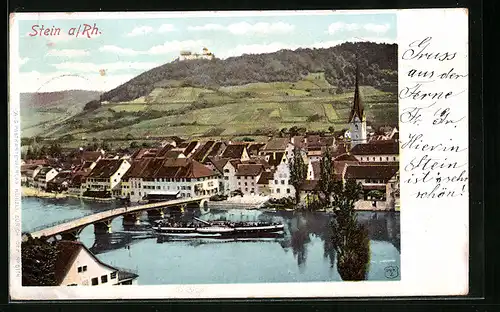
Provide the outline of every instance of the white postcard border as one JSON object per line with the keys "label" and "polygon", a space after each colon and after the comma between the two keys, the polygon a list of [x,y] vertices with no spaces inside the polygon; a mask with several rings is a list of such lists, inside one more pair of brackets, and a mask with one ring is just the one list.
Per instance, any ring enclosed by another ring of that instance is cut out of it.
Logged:
{"label": "white postcard border", "polygon": [[[19,93],[16,87],[20,82],[18,76],[18,20],[32,19],[35,15],[38,19],[102,18],[171,17],[183,18],[189,14],[177,16],[171,13],[102,13],[71,13],[19,14],[11,15],[10,50],[10,70],[9,133],[9,160],[10,178],[9,197],[10,262],[9,273],[10,295],[13,300],[105,299],[163,299],[186,298],[281,298],[319,297],[416,296],[461,295],[468,293],[468,198],[439,203],[431,200],[422,205],[411,200],[412,186],[401,183],[402,210],[401,215],[401,281],[308,283],[199,285],[127,286],[107,288],[97,287],[22,287],[20,273],[20,244],[21,240],[19,171],[20,161]],[[410,41],[429,36],[447,41],[439,46],[454,49],[465,56],[463,62],[467,62],[467,12],[463,9],[426,9],[422,10],[378,10],[369,12],[387,13],[396,12],[398,16],[398,26],[399,62],[401,62],[401,52]],[[468,91],[456,99],[456,105],[462,105],[464,111],[468,109]],[[468,122],[461,129],[461,144],[468,146]],[[408,83],[401,65],[399,69],[399,87]],[[403,139],[413,128],[401,124],[400,132]],[[303,14],[303,12],[266,12],[267,15],[294,14]],[[413,155],[406,152],[401,155],[401,168],[406,158]],[[361,13],[364,11],[337,11],[333,14]],[[216,14],[212,12],[199,13],[191,12],[188,16]],[[237,15],[253,14],[262,12],[244,12]],[[405,101],[400,100],[400,109],[405,106]],[[315,14],[332,14],[328,11]],[[429,21],[439,21],[439,27],[434,23]],[[221,14],[237,14],[233,12],[225,12]],[[439,132],[432,135],[437,136],[444,134]],[[401,181],[405,178],[402,170]]]}

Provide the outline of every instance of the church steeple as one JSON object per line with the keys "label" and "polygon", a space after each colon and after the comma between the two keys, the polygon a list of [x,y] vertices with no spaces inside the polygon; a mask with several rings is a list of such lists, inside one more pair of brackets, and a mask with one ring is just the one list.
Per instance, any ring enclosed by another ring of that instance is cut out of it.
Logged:
{"label": "church steeple", "polygon": [[352,107],[349,119],[349,123],[353,122],[355,117],[358,117],[360,121],[364,121],[364,110],[363,106],[359,92],[359,67],[357,61],[356,62],[356,67],[355,86],[353,106],[354,107]]}

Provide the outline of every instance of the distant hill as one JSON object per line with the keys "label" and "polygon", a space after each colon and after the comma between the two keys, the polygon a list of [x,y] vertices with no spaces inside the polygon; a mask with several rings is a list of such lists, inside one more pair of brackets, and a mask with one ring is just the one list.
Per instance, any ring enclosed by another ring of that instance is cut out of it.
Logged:
{"label": "distant hill", "polygon": [[79,90],[67,90],[65,91],[34,93],[20,93],[20,99],[21,109],[53,110],[66,111],[81,111],[86,103],[93,100],[99,99],[99,97],[102,92],[97,91]]}
{"label": "distant hill", "polygon": [[[356,62],[360,70],[361,97],[364,101],[368,124],[375,126],[398,124],[397,86],[397,45],[370,43],[345,43],[338,46],[326,49],[313,49],[283,50],[272,53],[234,57],[226,59],[179,61],[171,62],[145,72],[114,89],[100,95],[96,92],[75,91],[65,94],[24,95],[23,106],[35,110],[35,114],[25,115],[23,122],[23,136],[39,135],[55,138],[71,135],[82,140],[107,139],[112,140],[169,136],[214,138],[255,137],[278,134],[283,128],[300,127],[317,132],[331,128],[343,129],[346,125],[352,104]],[[28,127],[25,122],[34,119]]]}
{"label": "distant hill", "polygon": [[281,50],[277,52],[264,54],[251,54],[225,59],[178,61],[168,63],[145,72],[118,87],[103,94],[103,101],[120,102],[130,101],[149,94],[156,87],[164,87],[173,80],[182,81],[184,86],[207,88],[217,88],[223,86],[232,86],[258,82],[292,82],[299,81],[306,74],[320,72],[324,72],[326,80],[332,85],[343,88],[350,88],[354,83],[355,64],[357,55],[360,69],[361,84],[376,87],[394,88],[397,83],[397,44],[380,44],[368,42],[346,43],[326,49],[313,49]]}
{"label": "distant hill", "polygon": [[47,128],[55,123],[59,122],[79,113],[80,113],[87,102],[98,99],[102,92],[82,90],[69,90],[65,91],[36,93],[20,93],[21,126],[23,131],[23,136],[27,136],[40,134]]}

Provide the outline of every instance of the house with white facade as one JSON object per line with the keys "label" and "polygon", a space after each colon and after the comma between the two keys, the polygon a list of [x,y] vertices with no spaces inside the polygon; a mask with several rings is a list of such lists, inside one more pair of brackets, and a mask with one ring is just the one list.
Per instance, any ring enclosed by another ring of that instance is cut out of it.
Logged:
{"label": "house with white facade", "polygon": [[270,197],[275,198],[291,197],[295,196],[295,189],[290,183],[290,171],[287,163],[282,162],[277,166],[275,167],[275,171],[273,177],[273,179],[269,181]]}
{"label": "house with white facade", "polygon": [[271,153],[285,152],[284,153],[286,157],[288,161],[289,160],[293,157],[293,151],[296,145],[292,144],[292,143],[290,138],[271,138],[259,151],[259,155],[268,155]]}
{"label": "house with white facade", "polygon": [[233,160],[226,158],[216,159],[209,156],[205,165],[208,168],[215,171],[218,175],[219,179],[219,193],[223,195],[230,195],[231,192],[237,189],[237,183],[235,174],[237,165],[242,162],[238,160]]}
{"label": "house with white facade", "polygon": [[257,184],[261,175],[264,170],[263,164],[238,164],[236,170],[235,174],[237,182],[237,186],[240,191],[245,195],[252,195],[258,193],[258,186]]}
{"label": "house with white facade", "polygon": [[195,197],[205,195],[214,195],[218,193],[219,189],[219,185],[218,174],[214,171],[199,163],[189,158],[158,158],[143,160],[136,164],[135,162],[129,173],[127,173],[124,180],[127,187],[122,193],[122,195],[129,197],[131,202],[138,202],[147,199],[147,195],[153,193],[156,195],[164,193],[165,195],[174,194],[179,194],[180,198],[187,197]]}
{"label": "house with white facade", "polygon": [[38,172],[44,167],[42,165],[32,164],[28,164],[26,165],[22,165],[21,168],[21,182],[29,185],[33,185],[35,176],[39,173]]}
{"label": "house with white facade", "polygon": [[101,194],[104,193],[113,197],[121,195],[121,180],[123,176],[131,166],[130,162],[124,159],[100,159],[87,176],[85,182],[85,189],[84,196],[92,196],[97,193]]}
{"label": "house with white facade", "polygon": [[125,270],[116,268],[101,261],[85,246],[81,243],[77,241],[57,241],[55,246],[59,251],[55,262],[54,273],[57,285],[62,286],[101,286],[124,285],[132,285],[137,284],[136,280],[138,275],[130,270]]}
{"label": "house with white facade", "polygon": [[387,185],[390,179],[394,177],[399,170],[399,165],[386,165],[364,164],[357,165],[346,165],[343,176],[343,180],[344,184],[348,180],[353,180],[362,185],[365,199],[370,199],[370,191],[379,191],[385,197]]}
{"label": "house with white facade", "polygon": [[307,165],[307,175],[306,180],[319,180],[321,175],[320,168],[320,161],[310,161]]}
{"label": "house with white facade", "polygon": [[394,140],[384,140],[376,142],[355,145],[350,151],[350,154],[354,155],[360,162],[399,162],[399,143]]}
{"label": "house with white facade", "polygon": [[73,174],[68,184],[68,193],[73,195],[82,196],[85,190],[84,185],[85,187],[85,182],[86,176],[88,173],[81,171],[73,173]]}
{"label": "house with white facade", "polygon": [[51,167],[42,167],[38,172],[34,178],[34,182],[33,183],[34,187],[46,189],[47,185],[47,182],[51,181],[58,173],[59,172],[55,169]]}

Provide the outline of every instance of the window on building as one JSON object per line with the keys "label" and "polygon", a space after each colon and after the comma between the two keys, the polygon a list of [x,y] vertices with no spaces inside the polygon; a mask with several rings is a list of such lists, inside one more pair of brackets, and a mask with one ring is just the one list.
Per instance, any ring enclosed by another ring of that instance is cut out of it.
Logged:
{"label": "window on building", "polygon": [[394,162],[396,159],[396,157],[393,157]]}
{"label": "window on building", "polygon": [[117,275],[117,274],[116,270],[114,273],[113,271],[110,275],[110,279],[115,279]]}
{"label": "window on building", "polygon": [[286,191],[287,191],[287,194],[290,194],[290,189],[288,187]]}
{"label": "window on building", "polygon": [[241,185],[241,182],[238,182],[238,185]]}
{"label": "window on building", "polygon": [[229,173],[229,169],[224,169],[223,172],[225,173]]}
{"label": "window on building", "polygon": [[251,185],[254,186],[254,182],[252,182]]}
{"label": "window on building", "polygon": [[140,195],[138,196],[141,196],[141,192],[137,193]]}
{"label": "window on building", "polygon": [[245,191],[248,192],[248,188],[245,188]]}
{"label": "window on building", "polygon": [[244,186],[247,186],[247,182],[243,183],[246,185]]}
{"label": "window on building", "polygon": [[382,157],[379,157],[379,160],[382,161]]}
{"label": "window on building", "polygon": [[106,275],[102,275],[101,278],[101,283],[107,283],[108,279],[108,276]]}
{"label": "window on building", "polygon": [[87,270],[87,266],[85,265],[86,266],[82,266],[82,272],[86,272]]}
{"label": "window on building", "polygon": [[240,179],[240,176],[238,176],[237,179]]}
{"label": "window on building", "polygon": [[285,180],[281,180],[281,184],[284,185],[285,184]]}
{"label": "window on building", "polygon": [[227,175],[225,178],[224,176],[224,180],[228,180],[228,179]]}
{"label": "window on building", "polygon": [[278,180],[274,180],[274,183],[277,184],[278,184]]}
{"label": "window on building", "polygon": [[94,278],[92,278],[91,281],[91,285],[94,285],[92,286],[97,285],[98,285],[98,278],[96,277]]}
{"label": "window on building", "polygon": [[386,157],[386,161],[389,161],[389,157]]}
{"label": "window on building", "polygon": [[276,189],[276,193],[280,193],[280,189],[278,189],[280,188]]}
{"label": "window on building", "polygon": [[69,284],[66,286],[77,286],[77,284]]}
{"label": "window on building", "polygon": [[253,189],[252,187],[251,192],[254,193],[254,188]]}
{"label": "window on building", "polygon": [[78,267],[77,269],[79,274],[80,273],[82,272],[82,267]]}
{"label": "window on building", "polygon": [[130,193],[133,197],[134,193],[132,190]]}

